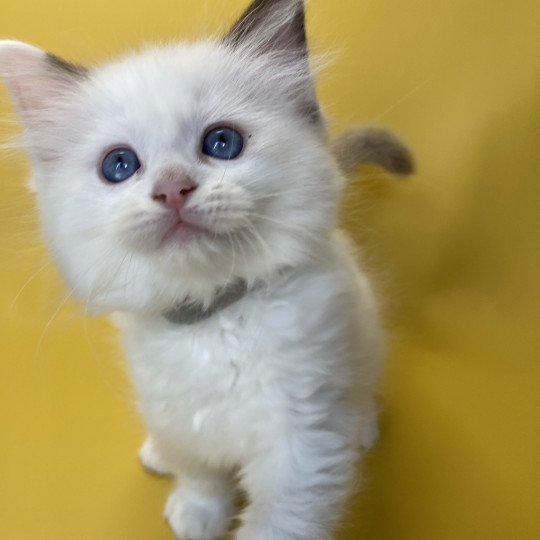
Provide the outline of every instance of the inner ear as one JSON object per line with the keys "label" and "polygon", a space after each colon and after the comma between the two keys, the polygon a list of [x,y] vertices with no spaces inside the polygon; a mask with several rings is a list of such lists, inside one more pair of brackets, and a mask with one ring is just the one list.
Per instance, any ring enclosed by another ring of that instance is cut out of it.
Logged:
{"label": "inner ear", "polygon": [[68,94],[73,91],[74,84],[85,78],[88,72],[85,68],[65,61],[34,46],[24,43],[13,41],[0,41],[0,75],[6,82],[23,120],[30,127],[41,120],[44,113],[63,101]]}

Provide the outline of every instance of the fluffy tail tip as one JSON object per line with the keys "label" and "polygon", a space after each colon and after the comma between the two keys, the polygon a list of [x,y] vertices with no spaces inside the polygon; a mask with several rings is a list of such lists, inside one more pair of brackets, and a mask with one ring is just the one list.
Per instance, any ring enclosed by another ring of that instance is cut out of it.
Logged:
{"label": "fluffy tail tip", "polygon": [[356,168],[364,164],[372,163],[380,166],[389,172],[397,176],[403,177],[413,174],[415,170],[414,157],[406,145],[394,134],[382,128],[368,127],[349,129],[331,142],[331,151],[343,172],[347,175],[353,173]]}

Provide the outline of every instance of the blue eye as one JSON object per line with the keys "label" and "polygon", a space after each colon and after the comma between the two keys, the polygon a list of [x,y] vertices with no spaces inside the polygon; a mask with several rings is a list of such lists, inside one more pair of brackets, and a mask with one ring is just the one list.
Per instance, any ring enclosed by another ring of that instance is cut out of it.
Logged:
{"label": "blue eye", "polygon": [[216,127],[206,133],[203,140],[202,151],[204,154],[217,159],[226,160],[234,159],[239,156],[242,151],[244,144],[242,135],[237,131],[229,127]]}
{"label": "blue eye", "polygon": [[112,183],[119,183],[124,181],[131,177],[141,166],[138,158],[136,154],[133,150],[126,148],[116,148],[107,154],[103,160],[101,167],[101,171],[105,179]]}

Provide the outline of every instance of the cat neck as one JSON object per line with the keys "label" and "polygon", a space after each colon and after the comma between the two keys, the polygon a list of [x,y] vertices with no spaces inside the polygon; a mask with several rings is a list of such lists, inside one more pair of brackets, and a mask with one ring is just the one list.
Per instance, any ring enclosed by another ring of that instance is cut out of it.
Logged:
{"label": "cat neck", "polygon": [[188,299],[175,305],[171,308],[164,311],[162,314],[165,319],[170,322],[177,325],[191,325],[208,319],[217,313],[223,310],[242,299],[247,293],[261,286],[261,283],[256,283],[250,287],[244,279],[239,278],[222,287],[217,288],[211,301],[210,305],[206,306],[201,302],[193,301]]}

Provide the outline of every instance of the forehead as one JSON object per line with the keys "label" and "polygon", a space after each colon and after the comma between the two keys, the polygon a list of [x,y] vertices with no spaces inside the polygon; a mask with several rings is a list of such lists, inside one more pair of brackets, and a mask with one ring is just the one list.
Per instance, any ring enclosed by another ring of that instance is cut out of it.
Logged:
{"label": "forehead", "polygon": [[149,49],[98,69],[93,75],[83,98],[94,112],[95,120],[131,129],[137,129],[137,124],[145,128],[160,126],[163,130],[170,124],[208,122],[218,121],[236,116],[242,111],[260,105],[247,90],[246,85],[251,84],[246,69],[232,51],[213,43],[203,43],[195,45],[183,45]]}

